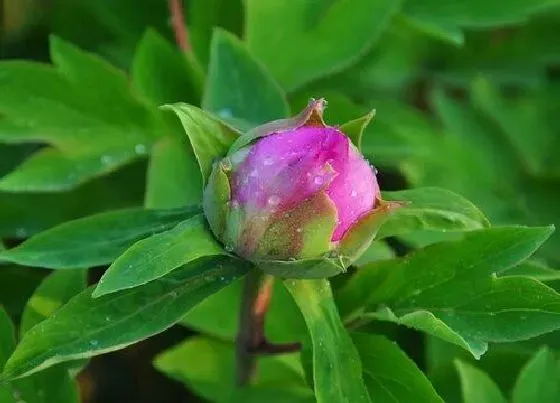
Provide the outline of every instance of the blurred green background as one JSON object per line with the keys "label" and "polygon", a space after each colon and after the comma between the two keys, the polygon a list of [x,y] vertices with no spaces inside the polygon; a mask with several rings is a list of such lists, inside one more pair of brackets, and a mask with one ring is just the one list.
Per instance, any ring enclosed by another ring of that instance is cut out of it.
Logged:
{"label": "blurred green background", "polygon": [[[163,0],[5,0],[1,1],[0,54],[1,59],[30,59],[49,63],[49,36],[53,34],[99,55],[127,72],[134,72],[141,44],[150,34],[163,53],[155,59],[155,77],[133,74],[159,103],[181,101],[200,105],[199,78],[205,76],[210,56],[209,46],[213,29],[218,26],[245,40],[253,55],[270,71],[285,91],[293,113],[302,108],[312,96],[328,99],[327,121],[333,124],[343,123],[375,108],[378,116],[364,135],[363,152],[380,171],[381,188],[387,190],[436,185],[455,191],[474,202],[495,224],[560,225],[560,1],[556,0],[345,0],[322,0],[292,1],[259,0],[184,0],[183,9],[191,51],[185,59],[194,78],[186,79],[171,61],[177,61],[177,49],[168,3]],[[34,186],[11,188],[5,182],[0,191],[0,239],[10,247],[36,232],[63,221],[98,211],[145,204],[147,160],[140,155],[109,175],[91,177],[65,189]],[[192,401],[182,387],[156,373],[146,359],[189,332],[181,327],[120,353],[95,359],[80,379],[85,402],[139,401]],[[448,365],[456,349],[428,339],[425,350],[417,334],[406,331],[399,337],[409,353],[430,375],[441,394],[451,399],[458,390],[456,375],[449,375]],[[479,363],[507,390],[528,354],[542,341],[559,346],[557,333],[538,340],[492,352]],[[9,267],[0,272],[0,301],[16,319],[25,301],[45,273],[30,269]],[[12,128],[0,125],[0,176],[10,173],[41,146],[35,143],[13,144],[1,141]],[[541,263],[556,268],[560,262],[560,231],[537,253]],[[397,241],[392,245],[398,252],[440,240],[442,235],[423,232]],[[105,84],[94,79],[78,87],[85,93]],[[0,74],[0,102],[11,95]],[[172,92],[158,86],[158,80],[171,82]],[[217,111],[226,119],[233,111]],[[123,382],[141,386],[122,388]]]}

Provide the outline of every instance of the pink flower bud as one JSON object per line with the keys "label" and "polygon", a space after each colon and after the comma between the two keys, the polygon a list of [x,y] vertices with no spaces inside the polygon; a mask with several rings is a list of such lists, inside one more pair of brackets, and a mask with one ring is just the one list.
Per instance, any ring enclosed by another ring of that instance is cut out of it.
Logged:
{"label": "pink flower bud", "polygon": [[250,211],[287,212],[319,191],[324,190],[336,207],[337,223],[331,237],[332,242],[340,240],[348,229],[362,216],[374,208],[376,200],[379,195],[379,189],[374,172],[368,163],[340,130],[333,127],[300,127],[293,129],[271,134],[258,140],[238,167],[232,179],[232,200]]}
{"label": "pink flower bud", "polygon": [[[296,117],[263,125],[240,137],[232,146],[227,156],[215,164],[204,193],[204,210],[212,231],[225,244],[225,248],[257,263],[264,269],[285,276],[329,276],[343,270],[367,248],[384,218],[395,205],[382,201],[374,170],[340,129],[326,125],[322,118],[324,100],[313,102]],[[321,268],[312,263],[313,259],[330,259],[337,264]],[[301,272],[284,263],[295,260],[308,263]],[[274,265],[279,271],[271,270]]]}

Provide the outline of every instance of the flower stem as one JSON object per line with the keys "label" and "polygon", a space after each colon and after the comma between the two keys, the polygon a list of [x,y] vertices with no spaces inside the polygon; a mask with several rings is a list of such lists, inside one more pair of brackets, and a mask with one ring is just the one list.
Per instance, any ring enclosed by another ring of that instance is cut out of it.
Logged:
{"label": "flower stem", "polygon": [[183,51],[190,51],[191,49],[188,32],[183,12],[183,8],[181,0],[168,0],[168,6],[171,17],[171,21],[175,37],[176,42],[179,48]]}
{"label": "flower stem", "polygon": [[245,386],[254,375],[256,367],[256,358],[258,354],[272,355],[297,351],[301,348],[301,343],[274,344],[267,341],[265,335],[265,319],[272,296],[274,281],[274,277],[264,274],[257,268],[253,268],[246,276],[244,284],[239,322],[239,330],[236,341],[237,369],[237,386]]}

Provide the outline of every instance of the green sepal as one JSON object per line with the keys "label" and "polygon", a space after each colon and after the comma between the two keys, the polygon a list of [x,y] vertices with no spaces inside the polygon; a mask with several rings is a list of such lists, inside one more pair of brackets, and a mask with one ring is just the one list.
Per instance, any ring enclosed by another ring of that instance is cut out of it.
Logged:
{"label": "green sepal", "polygon": [[325,192],[318,192],[310,198],[304,201],[292,210],[275,213],[270,217],[270,224],[260,239],[254,258],[258,259],[261,256],[280,260],[312,258],[323,255],[331,249],[331,238],[337,223],[337,211],[335,205]]}
{"label": "green sepal", "polygon": [[377,199],[376,204],[376,208],[366,214],[351,227],[346,233],[340,242],[338,250],[344,265],[347,267],[364,253],[370,245],[380,228],[386,220],[391,212],[398,208],[403,207],[405,203],[393,201],[385,201]]}
{"label": "green sepal", "polygon": [[216,238],[222,239],[224,233],[226,228],[228,212],[228,207],[231,196],[231,190],[227,173],[225,168],[221,161],[215,163],[208,179],[208,184],[204,190],[203,195],[203,207],[206,218],[213,233]]}
{"label": "green sepal", "polygon": [[291,130],[306,126],[319,127],[326,127],[323,117],[323,113],[327,102],[323,98],[316,100],[311,100],[307,107],[297,115],[291,118],[276,120],[256,127],[245,134],[237,138],[229,150],[228,155],[232,154],[259,138],[264,137],[275,132]]}
{"label": "green sepal", "polygon": [[244,254],[240,248],[240,245],[243,244],[242,235],[244,231],[243,225],[245,219],[245,215],[238,203],[229,201],[226,206],[227,212],[226,225],[222,240],[227,251],[231,252],[235,251],[239,256],[244,256]]}
{"label": "green sepal", "polygon": [[254,262],[260,269],[266,273],[274,276],[283,278],[300,279],[327,278],[346,272],[346,269],[339,258],[324,257],[322,258],[282,261],[278,260],[258,260]]}
{"label": "green sepal", "polygon": [[362,136],[364,131],[369,124],[375,116],[376,112],[375,108],[367,114],[363,116],[356,119],[350,121],[340,126],[340,130],[349,138],[358,150],[361,150],[362,146]]}

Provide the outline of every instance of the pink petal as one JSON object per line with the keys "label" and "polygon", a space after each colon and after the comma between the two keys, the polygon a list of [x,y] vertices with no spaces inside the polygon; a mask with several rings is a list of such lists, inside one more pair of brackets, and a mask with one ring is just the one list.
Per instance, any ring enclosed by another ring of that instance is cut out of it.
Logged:
{"label": "pink petal", "polygon": [[379,189],[375,175],[368,163],[355,148],[351,146],[348,159],[346,163],[338,163],[336,160],[333,165],[337,175],[328,188],[327,193],[337,207],[338,213],[338,224],[333,234],[332,240],[336,241],[340,240],[348,229],[364,214],[374,208],[376,198],[379,194]]}
{"label": "pink petal", "polygon": [[326,187],[336,174],[329,166],[335,162],[344,163],[348,158],[348,139],[336,129],[330,128],[302,127],[298,129],[270,135],[260,140],[254,145],[246,158],[240,166],[233,180],[233,199],[242,204],[248,204],[247,208],[266,209],[275,211],[287,210],[292,208],[318,191]]}

